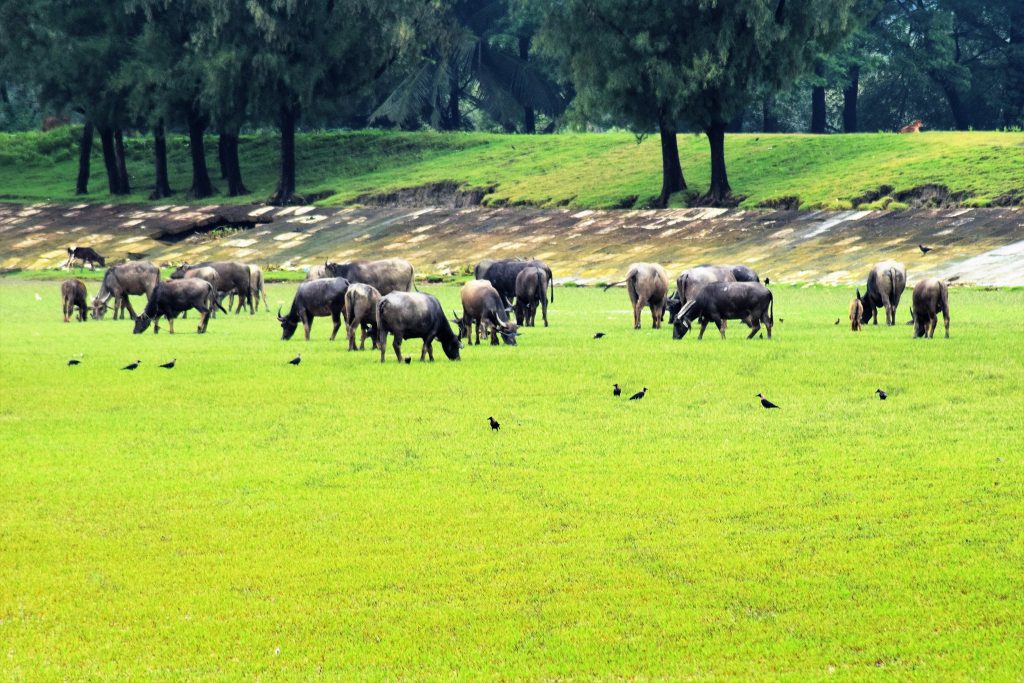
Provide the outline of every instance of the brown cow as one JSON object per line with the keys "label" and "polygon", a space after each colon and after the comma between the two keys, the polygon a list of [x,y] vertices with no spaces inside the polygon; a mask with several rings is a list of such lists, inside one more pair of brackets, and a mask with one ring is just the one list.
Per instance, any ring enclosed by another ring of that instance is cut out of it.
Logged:
{"label": "brown cow", "polygon": [[858,289],[857,289],[855,298],[850,302],[849,311],[849,316],[851,323],[851,329],[855,332],[861,330],[863,325],[862,321],[863,311],[863,305],[861,301],[861,296]]}
{"label": "brown cow", "polygon": [[350,283],[345,295],[345,304],[343,312],[349,344],[349,351],[356,351],[355,332],[357,327],[361,328],[360,350],[365,349],[365,340],[369,336],[372,342],[372,350],[377,348],[376,308],[380,298],[380,292],[370,285],[362,283]]}
{"label": "brown cow", "polygon": [[930,278],[917,283],[913,291],[913,305],[912,312],[915,330],[914,338],[923,337],[932,338],[937,324],[937,315],[940,309],[943,315],[945,331],[945,338],[949,338],[949,328],[950,318],[948,302],[948,287],[946,283],[934,278]]}
{"label": "brown cow", "polygon": [[667,300],[669,281],[667,273],[661,265],[656,263],[635,263],[630,265],[626,280],[606,285],[605,290],[611,287],[625,282],[633,308],[634,318],[634,329],[641,329],[641,311],[646,306],[650,306],[654,329],[660,329]]}
{"label": "brown cow", "polygon": [[86,320],[86,312],[88,307],[87,300],[87,291],[84,282],[78,279],[70,279],[64,281],[61,286],[62,303],[62,307],[65,323],[69,322],[75,308],[79,309],[77,319],[81,322]]}
{"label": "brown cow", "polygon": [[916,119],[910,124],[900,128],[899,133],[919,133],[923,123],[920,119]]}

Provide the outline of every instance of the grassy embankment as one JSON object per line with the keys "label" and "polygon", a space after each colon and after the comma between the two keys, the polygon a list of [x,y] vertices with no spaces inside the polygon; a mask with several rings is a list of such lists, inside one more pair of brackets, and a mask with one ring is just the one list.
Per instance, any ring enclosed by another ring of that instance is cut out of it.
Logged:
{"label": "grassy embankment", "polygon": [[[325,203],[346,203],[361,195],[451,180],[473,187],[495,188],[484,198],[484,203],[599,208],[646,204],[660,189],[659,141],[649,137],[637,146],[634,136],[622,133],[521,136],[475,133],[444,134],[368,131],[347,133],[310,133],[298,135],[298,189],[301,194],[326,194]],[[1024,187],[1024,133],[972,132],[931,132],[918,135],[870,134],[824,136],[747,134],[727,136],[726,148],[731,184],[747,207],[786,197],[798,197],[801,208],[850,208],[851,201],[886,184],[894,189],[890,194],[865,204],[865,208],[900,207],[893,195],[927,184],[945,185],[950,191],[967,193],[965,204],[984,206],[1001,200]],[[79,200],[73,193],[77,167],[77,128],[65,128],[47,133],[0,134],[0,198],[10,201]],[[278,164],[275,134],[243,135],[240,153],[243,175],[252,195],[233,199],[217,196],[206,201],[247,203],[266,199],[275,187]],[[149,138],[133,137],[126,141],[134,194],[116,201],[145,201],[153,180]],[[679,136],[685,176],[694,195],[706,190],[709,174],[707,142],[700,136]],[[170,201],[185,202],[191,175],[186,137],[169,136],[170,178],[177,193]],[[94,146],[90,201],[110,201],[98,145]],[[209,165],[216,181],[216,139],[209,138]],[[673,203],[682,206],[688,199],[680,194]]]}
{"label": "grassy embankment", "polygon": [[[872,327],[856,335],[840,324],[851,289],[776,287],[777,338],[744,342],[737,322],[724,343],[716,335],[674,342],[668,329],[633,331],[624,290],[559,289],[549,328],[527,329],[518,347],[467,347],[462,362],[402,365],[326,342],[330,324],[319,318],[311,342],[282,342],[272,313],[217,318],[205,337],[194,334],[195,320],[179,321],[178,334],[132,336],[130,322],[61,323],[57,282],[4,281],[0,288],[0,678],[252,677],[410,679],[692,678],[777,677],[813,678],[1013,679],[1024,669],[1021,647],[1024,477],[1020,390],[1024,383],[1020,291],[953,290],[952,339],[912,340],[910,327]],[[651,392],[642,402],[611,398],[611,383]],[[293,284],[270,287],[271,305],[290,300]],[[430,288],[452,309],[457,288]],[[765,412],[754,396],[760,390],[782,406]],[[134,374],[118,368],[138,358],[144,363]],[[503,430],[491,434],[486,416],[498,417]],[[871,393],[880,386],[891,392],[884,404]],[[419,341],[409,341],[404,353],[418,357]],[[173,372],[155,365],[176,356]],[[285,364],[301,350],[302,365]]]}

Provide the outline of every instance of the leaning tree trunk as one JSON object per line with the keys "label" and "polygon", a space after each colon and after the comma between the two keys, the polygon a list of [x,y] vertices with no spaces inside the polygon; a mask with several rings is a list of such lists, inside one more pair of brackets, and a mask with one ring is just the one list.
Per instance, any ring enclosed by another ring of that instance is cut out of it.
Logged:
{"label": "leaning tree trunk", "polygon": [[194,198],[204,198],[213,195],[215,191],[209,176],[205,155],[204,140],[204,135],[207,124],[206,118],[194,108],[190,108],[188,115],[188,122],[193,180],[189,195]]}
{"label": "leaning tree trunk", "polygon": [[708,126],[705,131],[709,141],[711,161],[711,180],[706,199],[715,204],[723,202],[731,193],[731,189],[727,175],[724,151],[724,142],[726,122],[722,121],[717,121]]}
{"label": "leaning tree trunk", "polygon": [[812,90],[812,111],[810,129],[811,134],[824,134],[826,131],[826,109],[825,90],[824,86],[815,86]]}
{"label": "leaning tree trunk", "polygon": [[[523,133],[532,134],[536,133],[535,112],[532,106],[524,106],[524,118]],[[523,62],[527,62],[529,59],[530,36],[521,36],[518,37],[519,57]]]}
{"label": "leaning tree trunk", "polygon": [[114,129],[115,155],[117,167],[118,187],[119,189],[118,194],[129,194],[131,190],[126,164],[126,158],[123,140],[123,130],[119,127]]}
{"label": "leaning tree trunk", "polygon": [[671,194],[684,190],[686,186],[681,167],[678,149],[677,132],[674,124],[664,120],[659,126],[662,159],[663,182],[660,196],[657,201],[657,207],[666,208]]}
{"label": "leaning tree trunk", "polygon": [[859,66],[854,65],[849,68],[849,80],[848,84],[843,91],[844,102],[843,113],[843,131],[846,133],[854,133],[858,131],[857,111],[858,105],[859,83]]}
{"label": "leaning tree trunk", "polygon": [[119,194],[120,183],[115,150],[114,133],[112,128],[104,126],[99,128],[100,136],[105,168],[108,180],[108,190],[110,194],[115,195]]}
{"label": "leaning tree trunk", "polygon": [[296,175],[295,158],[295,131],[298,113],[296,108],[286,105],[281,105],[279,125],[281,136],[280,165],[280,177],[277,191],[269,202],[274,205],[286,205],[292,203],[295,198]]}
{"label": "leaning tree trunk", "polygon": [[79,167],[76,185],[76,194],[88,194],[88,184],[90,173],[90,165],[93,140],[94,128],[91,121],[86,121],[84,125],[80,144]]}
{"label": "leaning tree trunk", "polygon": [[171,196],[173,193],[169,185],[167,165],[167,155],[164,125],[162,120],[153,126],[154,150],[154,168],[155,182],[153,191],[150,195],[150,199],[159,199]]}
{"label": "leaning tree trunk", "polygon": [[225,176],[228,182],[228,195],[232,197],[249,194],[249,190],[244,185],[241,175],[238,152],[239,138],[237,133],[221,132],[219,145],[222,149],[222,163]]}

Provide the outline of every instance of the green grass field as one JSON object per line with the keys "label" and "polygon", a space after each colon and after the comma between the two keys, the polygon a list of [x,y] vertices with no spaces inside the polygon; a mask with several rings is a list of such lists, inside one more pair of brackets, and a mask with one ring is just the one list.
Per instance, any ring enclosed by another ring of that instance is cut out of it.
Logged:
{"label": "green grass field", "polygon": [[[346,203],[362,195],[453,180],[471,187],[493,188],[483,203],[596,208],[646,204],[660,192],[660,147],[656,136],[637,145],[635,136],[624,133],[537,135],[373,131],[304,133],[297,137],[298,193],[326,195],[325,203]],[[753,207],[764,201],[796,196],[802,208],[849,208],[852,200],[885,185],[893,187],[892,196],[926,184],[946,185],[951,191],[967,193],[964,204],[981,206],[1022,200],[1024,181],[1024,132],[928,132],[917,136],[880,133],[829,136],[745,134],[726,137],[727,164],[734,193],[747,197],[742,206]],[[94,146],[90,196],[74,196],[79,128],[65,128],[45,133],[0,134],[0,199],[11,201],[110,201],[98,144]],[[240,151],[242,174],[252,195],[231,199],[219,195],[205,201],[245,203],[266,200],[277,185],[279,139],[273,134],[243,135]],[[706,191],[710,176],[708,144],[705,137],[686,134],[678,136],[684,174],[694,196]],[[116,201],[145,201],[153,182],[150,138],[135,136],[125,140],[134,194]],[[178,195],[160,203],[186,202],[191,170],[186,137],[168,137],[170,180]],[[216,138],[206,141],[210,168],[216,185],[225,190],[225,183],[217,178]],[[890,196],[868,206],[880,209],[895,198]],[[673,198],[674,205],[683,205],[688,199],[682,195]]]}
{"label": "green grass field", "polygon": [[[132,336],[130,322],[61,323],[57,281],[0,280],[0,679],[274,678],[507,680],[512,679],[867,678],[1013,680],[1024,671],[1023,429],[1024,291],[953,289],[951,339],[913,340],[910,326],[851,331],[832,322],[844,315],[851,289],[775,287],[776,339],[744,341],[734,321],[730,338],[672,341],[669,329],[633,331],[625,292],[559,287],[548,328],[528,329],[517,348],[467,347],[460,362],[402,365],[327,342],[329,322],[317,320],[311,341],[282,342],[272,313],[213,319],[205,337],[194,334],[195,319],[179,323],[178,334]],[[611,383],[651,392],[639,403],[611,397]],[[290,300],[294,284],[269,287],[271,305]],[[432,290],[450,310],[459,296],[454,285]],[[761,390],[783,409],[764,412],[753,396]],[[136,358],[144,362],[134,374],[118,369]],[[499,434],[488,430],[489,414],[502,422]],[[418,357],[419,341],[409,341],[404,353]],[[879,386],[891,392],[884,404],[873,393]],[[155,367],[176,356],[173,372]],[[299,368],[285,363],[301,350]]]}

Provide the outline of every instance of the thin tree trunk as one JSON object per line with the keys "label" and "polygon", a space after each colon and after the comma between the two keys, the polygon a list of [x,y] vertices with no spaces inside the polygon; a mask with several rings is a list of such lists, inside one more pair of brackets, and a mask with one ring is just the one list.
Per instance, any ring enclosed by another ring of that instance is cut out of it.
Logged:
{"label": "thin tree trunk", "polygon": [[227,152],[226,148],[228,144],[223,130],[221,130],[218,137],[218,157],[220,176],[223,179],[228,178],[229,172],[228,166],[229,162],[226,157]]}
{"label": "thin tree trunk", "polygon": [[724,121],[712,123],[705,131],[709,141],[711,161],[711,181],[706,198],[717,204],[721,202],[731,194],[731,188],[728,181],[724,151],[724,141],[726,125]]}
{"label": "thin tree trunk", "polygon": [[[529,134],[534,134],[536,131],[535,112],[532,106],[524,106],[524,121],[523,132]],[[519,57],[526,63],[529,59],[530,36],[521,36],[518,37]]]}
{"label": "thin tree trunk", "polygon": [[105,126],[99,128],[105,168],[108,180],[108,192],[113,195],[119,194],[119,179],[114,140],[114,131],[110,128]]}
{"label": "thin tree trunk", "polygon": [[205,155],[204,140],[204,135],[207,124],[205,117],[193,108],[188,112],[188,123],[190,143],[190,151],[192,163],[192,186],[189,193],[191,197],[199,199],[211,196],[215,191],[209,176]]}
{"label": "thin tree trunk", "polygon": [[245,186],[242,179],[240,168],[238,152],[239,139],[237,133],[221,133],[221,140],[223,143],[223,162],[225,166],[226,176],[228,183],[228,195],[233,197],[248,194],[249,190]]}
{"label": "thin tree trunk", "polygon": [[826,109],[825,90],[824,86],[815,86],[812,90],[812,111],[810,129],[811,134],[824,134],[826,131]]}
{"label": "thin tree trunk", "polygon": [[155,182],[153,191],[150,195],[150,199],[159,199],[171,196],[173,193],[169,185],[167,166],[167,155],[164,125],[161,119],[153,128],[154,146],[154,168]]}
{"label": "thin tree trunk", "polygon": [[450,86],[447,117],[447,129],[453,131],[461,129],[460,92],[460,90],[457,78],[451,77]]}
{"label": "thin tree trunk", "polygon": [[126,165],[126,160],[123,139],[123,130],[119,127],[114,130],[115,153],[117,166],[118,188],[118,194],[129,194],[131,190]]}
{"label": "thin tree trunk", "polygon": [[774,102],[772,96],[765,96],[762,101],[762,131],[765,133],[776,133],[779,129],[777,117],[774,110]]}
{"label": "thin tree trunk", "polygon": [[843,119],[843,131],[846,133],[853,133],[858,132],[858,124],[857,117],[859,86],[859,66],[853,64],[849,70],[849,83],[844,89],[843,94],[844,98]]}
{"label": "thin tree trunk", "polygon": [[970,115],[963,103],[960,93],[952,83],[945,79],[940,79],[939,84],[946,98],[953,116],[956,129],[962,131],[968,130],[970,126]]}
{"label": "thin tree trunk", "polygon": [[297,111],[287,105],[282,105],[280,112],[280,119],[279,124],[281,135],[281,162],[279,184],[276,194],[271,198],[270,203],[276,205],[285,205],[290,203],[294,200],[296,171],[295,164],[295,131],[297,115]]}
{"label": "thin tree trunk", "polygon": [[663,181],[661,192],[658,201],[658,207],[663,208],[667,207],[670,195],[686,189],[686,184],[682,171],[679,157],[676,127],[672,123],[664,121],[659,125],[662,159]]}
{"label": "thin tree trunk", "polygon": [[93,142],[94,127],[91,121],[87,120],[84,125],[80,144],[79,167],[76,185],[76,194],[87,194],[90,171],[91,154]]}

